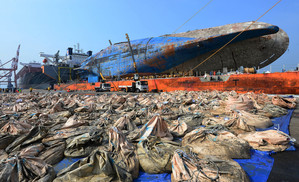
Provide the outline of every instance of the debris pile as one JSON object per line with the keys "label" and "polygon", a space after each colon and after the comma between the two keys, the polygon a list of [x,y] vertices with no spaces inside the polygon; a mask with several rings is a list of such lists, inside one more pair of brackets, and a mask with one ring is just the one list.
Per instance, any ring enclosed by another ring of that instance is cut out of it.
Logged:
{"label": "debris pile", "polygon": [[[232,158],[250,158],[250,148],[265,151],[282,151],[288,148],[291,138],[283,132],[275,130],[256,131],[256,128],[267,128],[273,125],[271,118],[286,115],[287,109],[296,107],[296,99],[250,93],[240,94],[233,92],[202,91],[198,92],[176,91],[167,93],[139,94],[120,94],[84,95],[64,93],[40,93],[0,94],[0,179],[15,181],[110,181],[118,180],[129,181],[139,177],[139,169],[152,174],[164,173],[172,173],[172,181],[208,181],[212,180],[229,181],[249,181],[248,177],[238,163],[234,162]],[[55,174],[52,166],[58,163],[66,157],[79,157],[83,158]]]}

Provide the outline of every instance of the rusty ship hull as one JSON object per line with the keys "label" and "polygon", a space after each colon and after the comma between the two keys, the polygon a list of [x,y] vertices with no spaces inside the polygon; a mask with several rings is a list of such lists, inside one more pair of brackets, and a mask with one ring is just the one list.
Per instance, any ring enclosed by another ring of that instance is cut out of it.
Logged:
{"label": "rusty ship hull", "polygon": [[[179,90],[192,91],[216,90],[219,91],[235,91],[239,93],[253,92],[257,93],[276,94],[299,94],[299,74],[298,70],[293,72],[284,72],[253,74],[243,74],[225,75],[221,78],[225,79],[221,81],[218,80],[218,76],[210,76],[206,77],[202,76],[198,77],[191,76],[191,77],[160,78],[152,79],[141,79],[148,82],[149,87],[149,91],[155,90],[167,92]],[[100,85],[100,81],[95,83],[79,83],[67,84],[55,85],[55,89],[60,90],[74,90],[72,91],[81,90],[95,90],[95,87]],[[130,85],[132,81],[130,79],[125,81],[110,81],[112,87],[112,91],[119,91],[119,85]],[[215,78],[210,80],[209,77]]]}
{"label": "rusty ship hull", "polygon": [[[289,38],[283,30],[276,26],[267,23],[259,22],[245,22],[204,29],[137,40],[129,42],[123,42],[114,44],[89,57],[81,64],[81,68],[88,71],[88,82],[84,83],[66,84],[62,84],[55,88],[59,90],[94,90],[95,86],[100,86],[99,78],[101,74],[105,77],[111,79],[132,76],[137,70],[139,75],[143,78],[155,77],[155,79],[142,79],[148,82],[150,91],[164,91],[168,92],[177,90],[196,91],[208,90],[229,91],[234,90],[241,93],[250,92],[273,94],[299,94],[298,72],[271,73],[263,74],[233,74],[227,75],[224,71],[237,70],[241,67],[249,67],[262,68],[270,64],[280,57],[287,50],[289,43]],[[130,85],[132,80],[110,82],[113,91],[118,91],[119,85]],[[210,59],[203,63],[204,60],[232,39],[232,42]],[[204,77],[200,76],[211,71],[220,73],[223,69],[224,74]],[[169,75],[186,75],[186,74],[194,76],[182,77],[169,77]],[[133,57],[137,66],[134,67]]]}
{"label": "rusty ship hull", "polygon": [[82,63],[81,68],[87,70],[93,75],[98,76],[102,73],[104,77],[117,76],[126,76],[134,74],[136,72],[134,67],[132,54],[133,54],[139,75],[168,74],[183,72],[187,72],[191,70],[198,75],[203,75],[204,72],[223,70],[224,67],[228,70],[237,70],[240,66],[262,68],[268,65],[277,59],[287,50],[289,43],[288,35],[284,31],[278,27],[267,23],[259,22],[254,23],[252,26],[241,34],[222,50],[207,61],[197,67],[196,66],[204,61],[208,57],[221,47],[231,40],[237,35],[248,27],[252,22],[232,24],[216,27],[191,31],[186,32],[136,40],[131,41],[132,52],[128,42],[117,43],[110,46],[91,56]]}

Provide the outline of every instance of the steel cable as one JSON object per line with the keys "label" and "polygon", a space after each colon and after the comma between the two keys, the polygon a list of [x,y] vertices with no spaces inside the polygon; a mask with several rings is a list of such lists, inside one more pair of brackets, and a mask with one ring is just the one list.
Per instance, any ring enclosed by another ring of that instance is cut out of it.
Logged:
{"label": "steel cable", "polygon": [[201,11],[210,4],[213,0],[210,0],[209,2],[198,11],[190,18],[179,27],[172,33],[174,34],[183,26],[189,21],[193,18]]}

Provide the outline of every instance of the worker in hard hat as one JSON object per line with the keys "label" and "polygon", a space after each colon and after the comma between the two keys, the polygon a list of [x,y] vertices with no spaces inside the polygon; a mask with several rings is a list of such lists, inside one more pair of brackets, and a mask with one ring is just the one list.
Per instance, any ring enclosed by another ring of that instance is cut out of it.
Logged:
{"label": "worker in hard hat", "polygon": [[30,86],[29,91],[32,92],[33,88],[31,87]]}

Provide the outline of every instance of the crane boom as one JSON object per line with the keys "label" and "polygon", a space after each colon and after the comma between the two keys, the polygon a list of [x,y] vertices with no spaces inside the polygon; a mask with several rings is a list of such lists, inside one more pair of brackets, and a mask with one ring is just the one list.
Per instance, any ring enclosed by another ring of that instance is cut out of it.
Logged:
{"label": "crane boom", "polygon": [[126,32],[126,37],[128,41],[129,46],[131,53],[134,67],[136,75],[137,73],[138,75],[138,72],[136,64],[134,57],[133,51],[131,45],[129,37],[127,33]]}
{"label": "crane boom", "polygon": [[103,81],[104,79],[105,81],[105,79],[100,71],[100,75]]}

